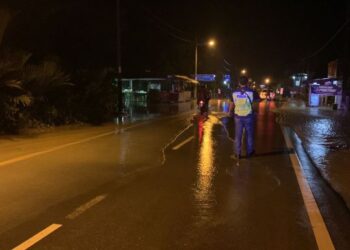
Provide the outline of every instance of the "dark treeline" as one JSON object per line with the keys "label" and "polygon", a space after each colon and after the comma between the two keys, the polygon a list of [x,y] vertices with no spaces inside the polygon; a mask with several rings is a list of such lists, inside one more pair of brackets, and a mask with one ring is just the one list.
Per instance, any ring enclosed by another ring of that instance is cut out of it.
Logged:
{"label": "dark treeline", "polygon": [[21,128],[54,125],[60,125],[78,122],[98,123],[110,120],[114,117],[116,99],[116,91],[111,83],[115,74],[113,70],[109,69],[99,70],[80,70],[71,76],[65,73],[55,61],[46,60],[36,64],[30,62],[31,54],[27,52],[6,50],[0,52],[0,132],[15,133]]}

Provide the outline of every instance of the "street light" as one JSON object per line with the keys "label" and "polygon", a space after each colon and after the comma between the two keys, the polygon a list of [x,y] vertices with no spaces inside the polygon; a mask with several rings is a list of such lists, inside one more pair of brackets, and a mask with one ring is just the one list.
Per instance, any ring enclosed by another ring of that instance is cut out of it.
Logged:
{"label": "street light", "polygon": [[271,79],[270,78],[266,78],[265,80],[265,84],[269,84],[271,81]]}
{"label": "street light", "polygon": [[241,72],[242,75],[244,75],[248,72],[247,71],[246,69],[242,69]]}
{"label": "street light", "polygon": [[207,46],[211,48],[215,47],[216,43],[217,42],[213,39],[210,40],[206,43],[198,43],[197,39],[196,38],[195,45],[195,70],[194,68],[195,72],[194,71],[195,75],[195,80],[197,80],[197,76],[198,62],[198,46]]}
{"label": "street light", "polygon": [[212,40],[209,40],[208,45],[210,47],[214,47],[216,43],[214,39],[210,39]]}
{"label": "street light", "polygon": [[[198,61],[198,46],[207,46],[211,48],[215,47],[216,43],[214,39],[210,39],[207,43],[198,43],[197,39],[196,37],[195,44],[195,67],[194,71],[195,76],[195,80],[197,80]],[[194,91],[194,98],[197,98],[197,89],[195,86]]]}

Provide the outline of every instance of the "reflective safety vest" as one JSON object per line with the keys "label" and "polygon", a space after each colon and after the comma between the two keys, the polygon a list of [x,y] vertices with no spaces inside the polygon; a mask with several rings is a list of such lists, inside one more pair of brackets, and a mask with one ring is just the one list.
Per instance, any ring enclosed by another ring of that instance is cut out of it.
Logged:
{"label": "reflective safety vest", "polygon": [[235,114],[239,116],[246,116],[253,113],[252,105],[253,99],[254,98],[253,91],[249,89],[245,89],[247,90],[238,90],[232,93],[232,98],[235,105]]}

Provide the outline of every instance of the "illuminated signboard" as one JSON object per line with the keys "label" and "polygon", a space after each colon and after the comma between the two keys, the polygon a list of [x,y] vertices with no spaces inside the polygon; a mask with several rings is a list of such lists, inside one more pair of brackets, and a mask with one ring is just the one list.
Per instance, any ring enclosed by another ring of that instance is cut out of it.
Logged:
{"label": "illuminated signboard", "polygon": [[230,82],[231,80],[231,75],[227,74],[226,73],[223,77],[223,80],[226,81]]}
{"label": "illuminated signboard", "polygon": [[224,74],[223,77],[223,84],[226,85],[230,84],[231,82],[231,75],[227,74]]}
{"label": "illuminated signboard", "polygon": [[311,85],[311,92],[312,94],[325,95],[341,95],[342,93],[342,88],[336,85]]}
{"label": "illuminated signboard", "polygon": [[207,82],[212,82],[216,80],[216,75],[214,74],[197,74],[197,79],[198,81]]}

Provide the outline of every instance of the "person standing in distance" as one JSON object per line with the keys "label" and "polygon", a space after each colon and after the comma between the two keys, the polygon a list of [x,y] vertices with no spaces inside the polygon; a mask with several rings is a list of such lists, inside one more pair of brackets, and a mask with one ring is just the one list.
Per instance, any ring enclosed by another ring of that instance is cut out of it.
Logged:
{"label": "person standing in distance", "polygon": [[232,103],[231,108],[232,110],[234,107],[235,131],[235,158],[240,160],[241,156],[241,152],[243,132],[245,130],[246,143],[247,147],[247,157],[253,156],[255,152],[254,145],[254,123],[255,123],[253,107],[253,102],[259,100],[258,94],[253,90],[248,87],[249,80],[246,76],[242,76],[239,80],[239,86],[237,90],[233,91],[231,98]]}

